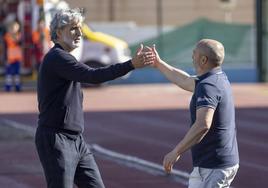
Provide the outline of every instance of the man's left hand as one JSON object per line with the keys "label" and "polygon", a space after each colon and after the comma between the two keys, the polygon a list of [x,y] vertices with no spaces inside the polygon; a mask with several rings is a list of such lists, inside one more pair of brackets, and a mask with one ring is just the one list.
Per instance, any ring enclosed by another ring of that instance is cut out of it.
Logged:
{"label": "man's left hand", "polygon": [[170,173],[174,164],[180,157],[175,150],[172,150],[172,151],[165,155],[163,162],[163,166],[165,171],[168,173]]}

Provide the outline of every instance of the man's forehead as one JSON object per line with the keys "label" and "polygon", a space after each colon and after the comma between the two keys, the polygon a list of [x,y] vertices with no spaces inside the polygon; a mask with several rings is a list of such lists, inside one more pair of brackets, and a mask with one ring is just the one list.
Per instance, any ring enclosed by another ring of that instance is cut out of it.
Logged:
{"label": "man's forehead", "polygon": [[69,24],[67,25],[70,27],[81,27],[82,25],[82,23],[77,21],[74,21]]}

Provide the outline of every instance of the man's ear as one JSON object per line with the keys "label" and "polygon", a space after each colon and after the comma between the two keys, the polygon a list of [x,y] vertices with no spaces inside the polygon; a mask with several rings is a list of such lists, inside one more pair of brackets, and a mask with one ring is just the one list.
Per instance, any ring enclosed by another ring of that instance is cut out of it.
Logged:
{"label": "man's ear", "polygon": [[208,59],[208,57],[203,55],[201,58],[201,62],[200,60],[201,64],[201,65],[205,65],[207,63]]}

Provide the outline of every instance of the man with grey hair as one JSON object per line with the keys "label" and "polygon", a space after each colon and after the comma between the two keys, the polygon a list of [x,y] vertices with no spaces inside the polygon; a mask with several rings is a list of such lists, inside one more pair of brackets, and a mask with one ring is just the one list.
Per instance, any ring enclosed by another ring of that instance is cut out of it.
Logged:
{"label": "man with grey hair", "polygon": [[191,127],[182,140],[177,144],[175,148],[164,157],[163,165],[166,172],[170,173],[174,164],[181,156],[186,151],[191,149],[194,168],[190,176],[189,183],[189,188],[214,188],[229,187],[238,170],[239,159],[236,135],[235,115],[235,111],[232,94],[231,87],[227,77],[221,68],[224,58],[224,47],[220,42],[210,39],[203,39],[198,42],[193,52],[192,59],[198,77],[193,77],[181,70],[173,67],[161,60],[154,46],[153,49],[148,47],[147,51],[153,51],[156,55],[156,59],[154,63],[154,67],[158,68],[169,80],[177,85],[181,88],[188,91],[193,92],[192,98],[190,103],[191,123]]}
{"label": "man with grey hair", "polygon": [[71,9],[57,12],[52,20],[50,27],[51,38],[55,45],[45,56],[39,70],[37,90],[39,114],[38,125],[35,138],[36,146],[41,163],[43,167],[47,183],[47,187],[52,188],[72,188],[74,183],[80,188],[105,188],[93,156],[90,150],[87,146],[82,136],[84,128],[84,121],[82,105],[83,99],[83,95],[81,89],[81,82],[88,83],[101,83],[124,75],[136,68],[141,68],[153,63],[155,56],[153,52],[143,52],[141,46],[133,58],[125,63],[119,63],[106,67],[95,69],[91,68],[84,64],[78,62],[75,57],[69,53],[79,46],[82,35],[81,29],[83,18],[79,9]]}

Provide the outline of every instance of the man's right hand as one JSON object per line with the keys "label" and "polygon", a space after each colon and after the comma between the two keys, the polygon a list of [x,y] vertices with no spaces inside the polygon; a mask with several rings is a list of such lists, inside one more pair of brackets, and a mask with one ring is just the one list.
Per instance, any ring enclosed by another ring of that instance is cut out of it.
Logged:
{"label": "man's right hand", "polygon": [[131,61],[135,69],[136,68],[141,68],[146,66],[151,65],[154,63],[155,59],[155,55],[153,51],[151,49],[150,51],[144,50],[143,45],[141,44],[139,49],[137,51],[135,55],[132,59]]}
{"label": "man's right hand", "polygon": [[154,43],[152,50],[153,51],[156,58],[155,57],[154,66],[155,67],[157,68],[157,67],[162,61],[155,47],[155,45]]}
{"label": "man's right hand", "polygon": [[159,64],[161,64],[162,61],[155,47],[155,43],[153,46],[154,47],[150,47],[146,46],[144,50],[143,49],[144,52],[149,51],[153,52],[155,56],[155,60],[154,61],[152,65],[151,63],[151,66],[157,68]]}

